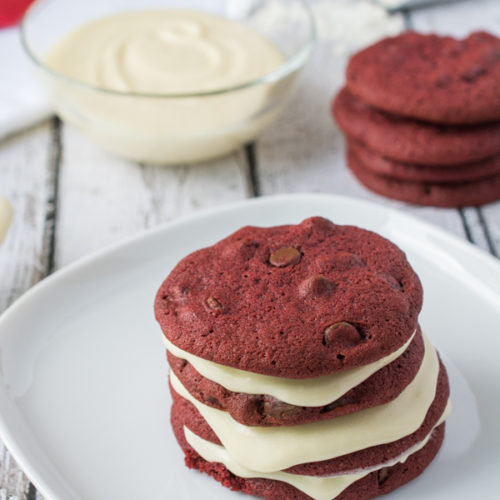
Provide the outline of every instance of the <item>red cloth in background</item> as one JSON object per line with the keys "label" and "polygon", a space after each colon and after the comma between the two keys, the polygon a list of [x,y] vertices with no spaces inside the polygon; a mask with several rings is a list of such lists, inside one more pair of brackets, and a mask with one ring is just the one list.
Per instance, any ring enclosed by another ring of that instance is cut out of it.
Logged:
{"label": "red cloth in background", "polygon": [[17,24],[21,19],[24,13],[30,5],[35,0],[0,0],[0,28],[11,26]]}

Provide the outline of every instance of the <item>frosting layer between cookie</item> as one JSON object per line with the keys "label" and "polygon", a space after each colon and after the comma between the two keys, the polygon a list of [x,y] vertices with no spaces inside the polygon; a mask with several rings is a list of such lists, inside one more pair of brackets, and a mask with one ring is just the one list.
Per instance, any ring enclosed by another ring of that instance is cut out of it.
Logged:
{"label": "frosting layer between cookie", "polygon": [[288,427],[253,427],[245,426],[237,422],[227,413],[205,405],[192,397],[172,372],[170,375],[171,385],[176,392],[195,406],[230,454],[240,464],[250,469],[261,472],[271,472],[288,468],[298,464],[325,460],[381,444],[391,442],[413,433],[420,427],[435,396],[439,365],[437,353],[425,337],[425,355],[416,377],[396,399],[386,404],[364,410],[357,413],[325,421]]}
{"label": "frosting layer between cookie", "polygon": [[221,385],[230,391],[249,394],[263,394],[272,396],[285,403],[298,406],[314,407],[326,405],[336,400],[351,389],[360,384],[374,373],[398,358],[409,346],[415,336],[416,330],[407,342],[397,350],[373,363],[346,371],[310,379],[296,379],[264,375],[226,366],[198,357],[175,346],[163,335],[163,339],[168,350],[177,357],[188,361],[203,376]]}

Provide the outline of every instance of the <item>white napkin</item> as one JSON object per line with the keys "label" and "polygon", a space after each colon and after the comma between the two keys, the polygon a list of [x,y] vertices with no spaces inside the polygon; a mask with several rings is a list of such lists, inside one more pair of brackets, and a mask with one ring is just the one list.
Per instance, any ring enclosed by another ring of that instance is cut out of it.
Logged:
{"label": "white napkin", "polygon": [[0,139],[45,119],[53,113],[47,96],[37,75],[33,64],[23,50],[21,43],[19,27],[0,29],[0,65],[1,69],[0,86]]}

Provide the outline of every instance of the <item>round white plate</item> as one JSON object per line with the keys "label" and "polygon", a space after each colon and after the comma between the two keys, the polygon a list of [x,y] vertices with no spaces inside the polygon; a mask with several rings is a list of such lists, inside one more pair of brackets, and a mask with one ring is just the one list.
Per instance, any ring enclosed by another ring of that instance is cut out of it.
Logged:
{"label": "round white plate", "polygon": [[212,479],[184,467],[183,458],[169,427],[169,397],[167,389],[167,370],[160,331],[153,317],[153,301],[157,288],[177,261],[193,250],[209,245],[244,225],[271,225],[297,222],[311,215],[323,215],[338,223],[358,225],[381,233],[403,248],[424,283],[425,296],[421,325],[441,352],[449,370],[454,411],[449,420],[445,442],[436,460],[421,477],[392,494],[392,499],[446,499],[461,500],[498,498],[500,487],[500,359],[500,263],[483,252],[423,222],[381,206],[342,197],[319,195],[291,195],[247,201],[178,221],[149,232],[67,267],[33,288],[5,313],[0,321],[0,436],[43,495],[50,499],[73,500],[241,499],[241,495],[222,488]]}

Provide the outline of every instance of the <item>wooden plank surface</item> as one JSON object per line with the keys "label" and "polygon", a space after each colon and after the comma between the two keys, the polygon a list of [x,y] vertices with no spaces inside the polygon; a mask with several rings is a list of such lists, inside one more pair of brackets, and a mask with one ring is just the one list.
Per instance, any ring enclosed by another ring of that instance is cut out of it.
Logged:
{"label": "wooden plank surface", "polygon": [[165,167],[150,165],[138,165],[105,153],[72,127],[64,126],[60,184],[58,231],[56,250],[56,267],[61,267],[84,255],[145,229],[204,208],[245,198],[249,191],[246,163],[243,152],[206,164],[177,167]]}
{"label": "wooden plank surface", "polygon": [[483,207],[479,212],[483,217],[486,236],[490,243],[490,252],[497,257],[500,258],[500,202]]}
{"label": "wooden plank surface", "polygon": [[[289,192],[326,192],[343,194],[376,201],[428,220],[498,255],[500,250],[500,202],[480,209],[453,210],[418,207],[392,201],[369,192],[355,181],[345,166],[343,139],[330,117],[328,104],[336,90],[342,85],[345,63],[350,53],[373,40],[402,30],[408,20],[418,30],[445,32],[460,35],[481,27],[500,33],[500,2],[496,0],[474,0],[412,12],[405,19],[400,15],[388,16],[367,1],[345,0],[312,0],[321,40],[299,83],[297,92],[283,116],[265,132],[258,143],[227,158],[204,165],[170,168],[129,163],[104,153],[73,129],[52,121],[0,143],[0,194],[9,198],[14,206],[15,218],[5,243],[0,248],[0,311],[32,285],[52,271],[109,244],[165,221],[208,207],[253,196]],[[0,500],[42,499],[0,444]]]}
{"label": "wooden plank surface", "polygon": [[[0,247],[0,312],[28,289],[50,272],[53,221],[54,171],[55,152],[54,147],[54,125],[49,122],[0,142],[0,194],[8,199],[13,207],[14,215],[10,229],[4,242]],[[4,445],[0,443],[0,500],[8,499],[25,498],[29,495],[30,482],[17,466]]]}

